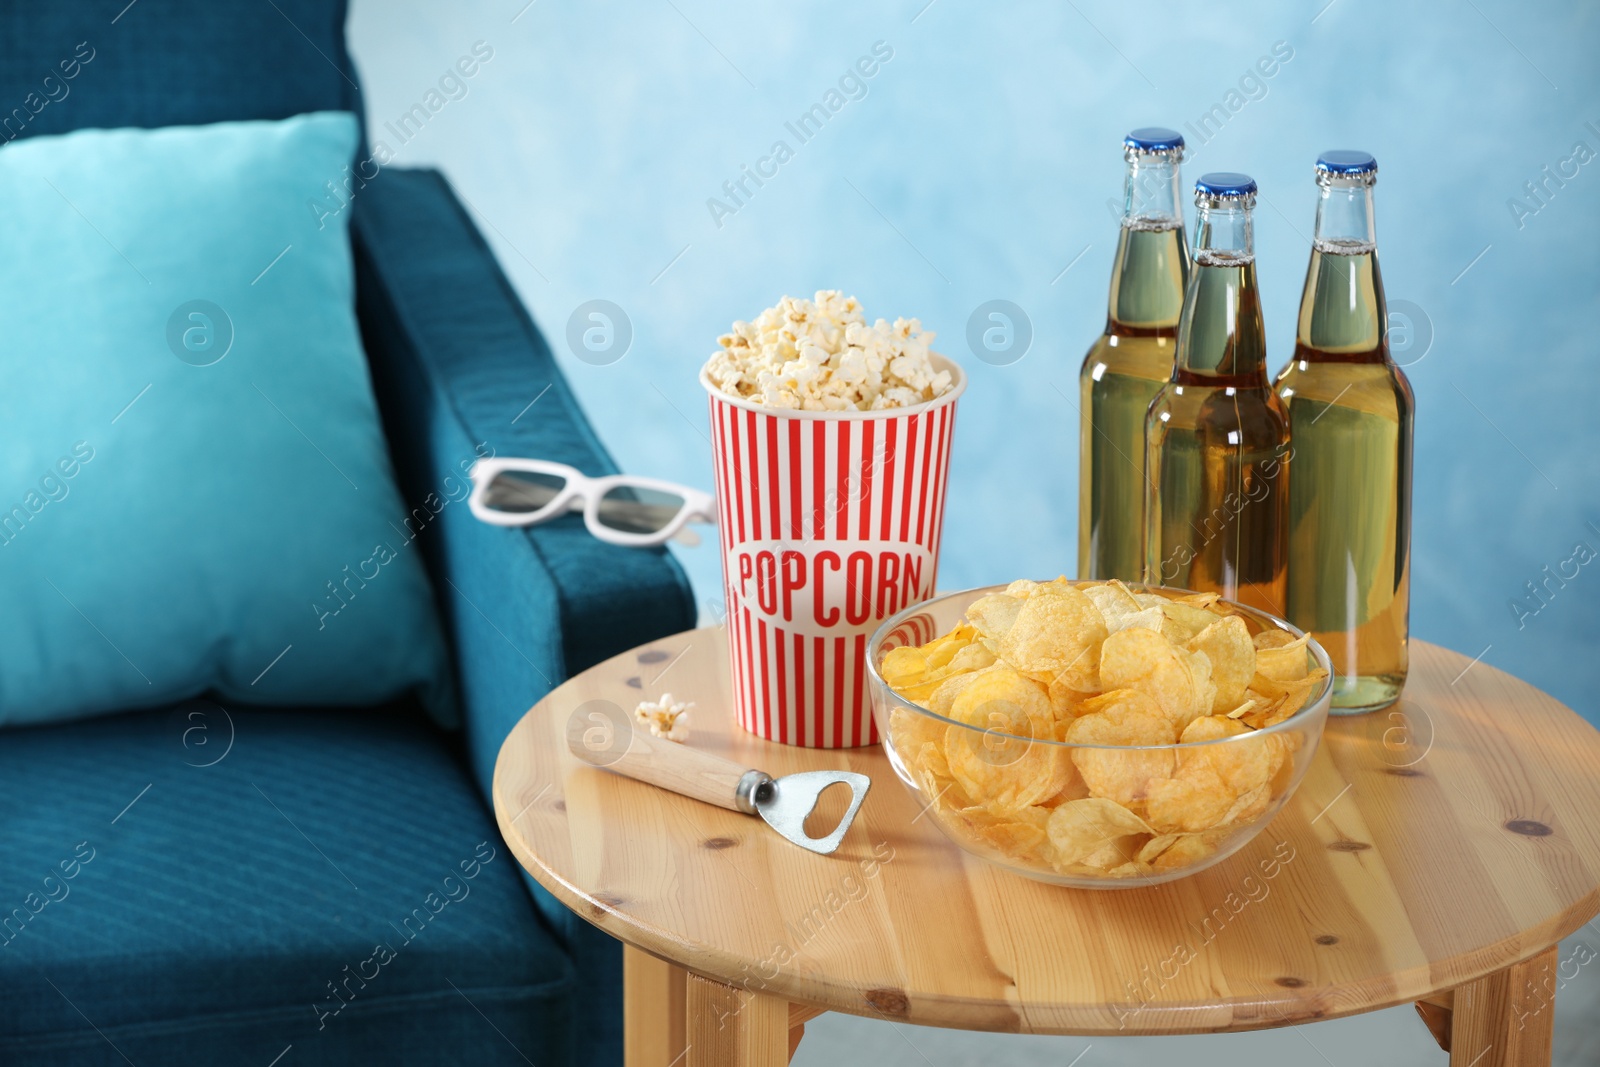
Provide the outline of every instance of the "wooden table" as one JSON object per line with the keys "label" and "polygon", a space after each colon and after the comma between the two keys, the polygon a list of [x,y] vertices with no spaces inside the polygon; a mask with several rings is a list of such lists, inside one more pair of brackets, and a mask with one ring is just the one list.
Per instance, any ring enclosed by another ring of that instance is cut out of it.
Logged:
{"label": "wooden table", "polygon": [[[1185,880],[1141,890],[1077,891],[1024,880],[962,853],[944,839],[877,749],[817,752],[759,741],[733,723],[724,633],[710,628],[677,635],[605,662],[558,688],[526,714],[502,747],[494,780],[494,804],[504,838],[531,875],[580,915],[625,942],[628,1067],[786,1064],[807,1019],[828,1010],[913,1023],[993,1031],[1090,1035],[1200,1033],[1264,1028],[1345,1016],[1413,1001],[1456,1067],[1549,1064],[1559,941],[1600,911],[1600,735],[1565,706],[1515,678],[1437,647],[1413,641],[1410,683],[1398,706],[1366,717],[1333,720],[1308,775],[1285,811],[1237,856]],[[837,854],[822,858],[786,842],[758,819],[690,800],[580,763],[565,748],[567,719],[587,701],[606,701],[626,711],[664,691],[696,703],[689,743],[775,774],[835,766],[870,774],[874,786]]]}

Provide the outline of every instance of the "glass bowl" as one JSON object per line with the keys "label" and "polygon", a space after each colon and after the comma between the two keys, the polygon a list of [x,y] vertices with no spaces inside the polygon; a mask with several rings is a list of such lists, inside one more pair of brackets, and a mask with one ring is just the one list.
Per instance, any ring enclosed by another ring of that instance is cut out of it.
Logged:
{"label": "glass bowl", "polygon": [[[1280,811],[1301,782],[1319,743],[1331,702],[1331,665],[1326,652],[1312,638],[1304,645],[1313,665],[1330,673],[1311,689],[1300,709],[1281,723],[1215,740],[1144,746],[1080,744],[1049,737],[1028,737],[1030,719],[998,700],[980,705],[987,728],[946,717],[901,696],[886,683],[879,669],[885,655],[897,646],[922,646],[959,626],[973,602],[1008,587],[994,586],[941,595],[887,618],[872,637],[867,654],[873,714],[891,765],[932,822],[959,848],[1021,875],[1053,884],[1094,889],[1146,886],[1172,881],[1217,864],[1249,843]],[[1220,814],[1218,798],[1196,795],[1193,807],[1172,807],[1170,790],[1189,787],[1162,783],[1165,823],[1149,813],[1145,791],[1150,780],[1173,777],[1184,766],[1204,762],[1238,784],[1263,780]],[[1247,606],[1223,601],[1252,633],[1278,629],[1297,639],[1305,635],[1287,622]],[[1130,589],[1176,599],[1189,591],[1129,584]],[[1059,794],[1039,799],[1042,781],[1065,783]],[[1189,812],[1186,822],[1172,822],[1173,810]],[[1068,717],[1053,732],[1064,734]]]}

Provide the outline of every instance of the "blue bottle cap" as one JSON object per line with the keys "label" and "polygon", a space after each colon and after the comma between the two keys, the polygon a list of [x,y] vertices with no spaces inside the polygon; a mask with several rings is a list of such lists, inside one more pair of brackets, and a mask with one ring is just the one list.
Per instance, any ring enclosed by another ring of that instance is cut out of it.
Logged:
{"label": "blue bottle cap", "polygon": [[1185,144],[1184,137],[1178,132],[1164,127],[1142,127],[1131,131],[1123,140],[1126,148],[1142,152],[1164,152],[1184,149]]}
{"label": "blue bottle cap", "polygon": [[1377,165],[1374,157],[1366,152],[1350,150],[1330,150],[1322,153],[1317,159],[1316,170],[1320,173],[1336,175],[1358,176],[1377,173]]}
{"label": "blue bottle cap", "polygon": [[1257,194],[1257,185],[1253,178],[1245,174],[1233,172],[1211,172],[1203,175],[1196,181],[1195,192],[1210,198],[1240,198]]}

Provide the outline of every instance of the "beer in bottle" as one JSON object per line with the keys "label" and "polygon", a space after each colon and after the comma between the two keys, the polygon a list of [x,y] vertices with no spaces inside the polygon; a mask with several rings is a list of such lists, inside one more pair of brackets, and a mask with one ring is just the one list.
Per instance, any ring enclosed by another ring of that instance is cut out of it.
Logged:
{"label": "beer in bottle", "polygon": [[1334,666],[1333,711],[1353,714],[1383,708],[1400,696],[1408,671],[1409,551],[1414,400],[1410,384],[1389,353],[1385,296],[1375,249],[1373,190],[1378,170],[1373,157],[1365,152],[1329,151],[1318,159],[1315,172],[1319,193],[1314,241],[1300,307],[1294,356],[1276,377],[1276,390],[1288,412],[1294,455],[1289,504],[1287,619],[1314,636],[1328,652]]}
{"label": "beer in bottle", "polygon": [[1080,372],[1080,439],[1078,577],[1137,581],[1142,577],[1144,550],[1144,418],[1150,401],[1172,371],[1177,328],[1190,262],[1179,203],[1180,166],[1185,140],[1175,130],[1153,127],[1133,130],[1124,140],[1126,167],[1124,207],[1112,275],[1106,326],[1085,357]]}
{"label": "beer in bottle", "polygon": [[1281,617],[1285,610],[1287,513],[1290,457],[1288,418],[1267,377],[1265,342],[1253,250],[1252,212],[1258,186],[1249,176],[1233,173],[1205,174],[1196,184],[1197,221],[1193,270],[1187,285],[1178,332],[1174,371],[1152,401],[1146,420],[1146,582],[1220,594]]}

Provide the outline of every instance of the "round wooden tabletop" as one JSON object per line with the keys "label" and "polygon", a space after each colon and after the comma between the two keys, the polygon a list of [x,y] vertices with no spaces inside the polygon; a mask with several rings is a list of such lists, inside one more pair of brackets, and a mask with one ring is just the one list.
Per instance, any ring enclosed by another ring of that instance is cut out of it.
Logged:
{"label": "round wooden tabletop", "polygon": [[[1396,707],[1364,717],[1332,719],[1311,769],[1287,808],[1241,853],[1190,878],[1151,888],[1093,891],[1058,888],[1014,876],[960,851],[943,837],[877,749],[812,751],[757,740],[733,722],[724,633],[702,628],[612,658],[554,690],[508,736],[495,770],[494,802],[503,835],[523,865],[565,904],[616,937],[709,979],[818,1008],[940,1026],[1039,1033],[1134,1034],[1243,1030],[1347,1015],[1428,997],[1494,973],[1546,949],[1600,910],[1600,734],[1562,704],[1509,675],[1435,646],[1413,641],[1410,684]],[[821,767],[869,774],[874,786],[837,853],[820,857],[786,842],[762,822],[579,763],[566,749],[566,721],[585,701],[607,700],[627,711],[665,691],[694,703],[689,744],[777,775]]]}

